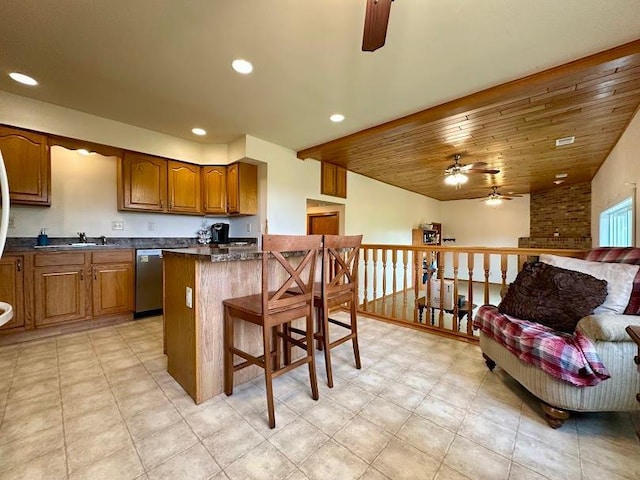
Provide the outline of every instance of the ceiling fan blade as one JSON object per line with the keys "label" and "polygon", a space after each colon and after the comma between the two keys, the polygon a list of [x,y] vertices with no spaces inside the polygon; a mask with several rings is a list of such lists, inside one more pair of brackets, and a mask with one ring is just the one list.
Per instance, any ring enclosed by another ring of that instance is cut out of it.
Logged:
{"label": "ceiling fan blade", "polygon": [[384,46],[385,42],[391,4],[392,0],[367,0],[362,47],[362,51],[374,51],[380,47]]}
{"label": "ceiling fan blade", "polygon": [[496,174],[500,172],[500,170],[496,169],[475,168],[472,168],[465,171],[467,173],[471,173],[492,174]]}

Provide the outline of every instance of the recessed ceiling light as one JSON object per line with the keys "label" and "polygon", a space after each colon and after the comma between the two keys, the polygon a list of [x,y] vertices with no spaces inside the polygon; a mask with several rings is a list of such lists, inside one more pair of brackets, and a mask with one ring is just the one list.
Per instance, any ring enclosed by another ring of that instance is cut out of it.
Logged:
{"label": "recessed ceiling light", "polygon": [[575,136],[569,136],[571,137],[566,137],[558,139],[555,141],[556,147],[568,145],[573,144],[575,140]]}
{"label": "recessed ceiling light", "polygon": [[556,174],[555,177],[557,179],[562,179],[568,177],[568,174],[566,173],[558,173],[560,174]]}
{"label": "recessed ceiling light", "polygon": [[232,62],[232,68],[237,72],[243,74],[248,74],[252,72],[253,68],[252,64],[248,61],[243,59],[237,59]]}
{"label": "recessed ceiling light", "polygon": [[33,78],[27,75],[20,73],[16,72],[13,72],[9,73],[10,78],[19,83],[30,86],[34,86],[38,85],[38,82]]}
{"label": "recessed ceiling light", "polygon": [[341,114],[336,113],[331,115],[330,118],[331,121],[337,123],[342,122],[345,118],[345,116]]}
{"label": "recessed ceiling light", "polygon": [[553,183],[557,185],[562,184],[560,183],[564,183],[564,180],[554,180]]}
{"label": "recessed ceiling light", "polygon": [[192,133],[199,136],[203,136],[207,134],[206,130],[197,127],[192,129]]}

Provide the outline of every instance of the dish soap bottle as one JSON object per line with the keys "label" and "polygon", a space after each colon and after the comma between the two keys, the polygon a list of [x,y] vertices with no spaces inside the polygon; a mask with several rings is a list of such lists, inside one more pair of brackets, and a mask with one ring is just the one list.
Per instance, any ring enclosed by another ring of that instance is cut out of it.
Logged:
{"label": "dish soap bottle", "polygon": [[49,240],[47,235],[46,232],[46,228],[42,228],[40,233],[37,239],[37,245],[40,246],[45,246],[49,244]]}

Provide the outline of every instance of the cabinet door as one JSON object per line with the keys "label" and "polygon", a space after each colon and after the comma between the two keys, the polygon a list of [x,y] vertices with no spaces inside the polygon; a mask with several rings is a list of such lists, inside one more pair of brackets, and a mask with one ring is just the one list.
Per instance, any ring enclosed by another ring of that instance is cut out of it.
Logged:
{"label": "cabinet door", "polygon": [[255,215],[257,212],[257,165],[242,163],[235,163],[227,167],[227,214]]}
{"label": "cabinet door", "polygon": [[206,166],[202,168],[202,174],[203,213],[222,214],[226,213],[227,203],[227,168],[223,166]]}
{"label": "cabinet door", "polygon": [[16,204],[41,205],[50,206],[51,179],[50,172],[50,159],[46,136],[8,127],[0,126],[0,145],[8,177],[11,203]]}
{"label": "cabinet door", "polygon": [[24,310],[24,275],[23,270],[24,260],[22,256],[4,256],[0,261],[0,301],[8,303],[13,307],[13,318],[7,323],[0,328],[3,331],[24,327],[25,323]]}
{"label": "cabinet door", "polygon": [[330,195],[334,196],[336,192],[336,166],[328,163],[322,162],[321,167],[321,194]]}
{"label": "cabinet door", "polygon": [[336,167],[335,188],[335,196],[343,198],[347,198],[347,170],[342,167]]}
{"label": "cabinet door", "polygon": [[34,277],[35,315],[36,328],[48,325],[83,319],[87,317],[86,305],[87,291],[84,265],[41,267],[35,269]]}
{"label": "cabinet door", "polygon": [[93,316],[99,316],[111,314],[131,312],[133,309],[133,293],[134,289],[133,278],[133,266],[130,262],[123,264],[93,265],[93,287],[92,291],[93,301]]}
{"label": "cabinet door", "polygon": [[120,210],[137,210],[161,212],[166,210],[167,182],[167,160],[156,157],[126,151],[123,159],[119,161],[118,198],[118,205]]}
{"label": "cabinet door", "polygon": [[169,202],[168,211],[175,212],[201,214],[201,190],[200,167],[196,165],[170,160],[168,162],[168,192]]}

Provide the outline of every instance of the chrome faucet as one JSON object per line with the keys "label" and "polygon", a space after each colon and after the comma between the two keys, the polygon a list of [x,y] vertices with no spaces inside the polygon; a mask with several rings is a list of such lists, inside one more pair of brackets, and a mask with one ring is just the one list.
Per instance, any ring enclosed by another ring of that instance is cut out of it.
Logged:
{"label": "chrome faucet", "polygon": [[87,243],[87,237],[85,232],[78,232],[79,240],[80,243]]}

